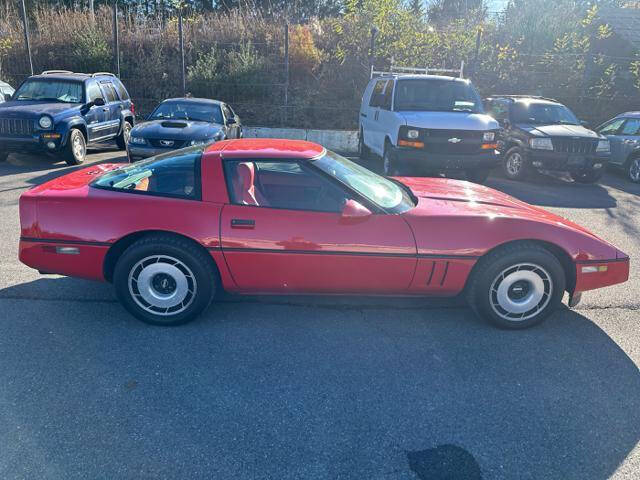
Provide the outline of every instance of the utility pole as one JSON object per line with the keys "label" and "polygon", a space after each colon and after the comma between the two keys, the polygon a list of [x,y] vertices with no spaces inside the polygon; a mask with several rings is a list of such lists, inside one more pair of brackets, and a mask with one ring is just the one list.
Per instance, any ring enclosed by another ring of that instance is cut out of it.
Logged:
{"label": "utility pole", "polygon": [[26,48],[29,60],[30,68],[31,75],[35,74],[34,73],[31,50],[30,45],[28,30],[28,26],[27,17],[26,13],[25,0],[22,0],[21,3],[22,17],[24,33],[25,43]]}
{"label": "utility pole", "polygon": [[115,0],[113,4],[113,28],[114,46],[114,50],[116,65],[116,73],[119,79],[120,77],[120,59],[119,36],[118,15],[117,0]]}

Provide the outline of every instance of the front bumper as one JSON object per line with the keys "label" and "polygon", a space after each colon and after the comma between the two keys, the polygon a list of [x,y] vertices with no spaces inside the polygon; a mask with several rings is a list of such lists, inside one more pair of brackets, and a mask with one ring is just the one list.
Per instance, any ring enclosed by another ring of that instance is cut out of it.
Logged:
{"label": "front bumper", "polygon": [[618,284],[626,282],[629,278],[630,264],[630,258],[620,254],[619,258],[599,261],[576,262],[576,285],[573,293],[577,293]]}
{"label": "front bumper", "polygon": [[[541,170],[560,171],[604,170],[610,159],[610,153],[580,154],[571,154],[551,151],[529,150],[525,154],[530,165]],[[598,164],[602,165],[598,168],[593,167]]]}
{"label": "front bumper", "polygon": [[437,171],[456,171],[480,169],[491,169],[497,166],[499,162],[499,152],[496,150],[491,150],[483,153],[467,154],[438,154],[426,152],[420,149],[398,147],[393,149],[393,160],[396,166],[404,172],[417,173],[427,173]]}
{"label": "front bumper", "polygon": [[[0,151],[22,153],[55,153],[61,150],[65,144],[63,135],[56,132],[48,132],[46,133],[40,133],[27,136],[0,136]],[[59,137],[53,138],[47,138],[43,135],[59,135]],[[53,148],[47,144],[53,143]]]}
{"label": "front bumper", "polygon": [[148,145],[134,145],[129,142],[127,149],[129,157],[132,161],[140,159],[147,158],[157,155],[170,152],[179,149],[170,147],[164,148],[158,148]]}

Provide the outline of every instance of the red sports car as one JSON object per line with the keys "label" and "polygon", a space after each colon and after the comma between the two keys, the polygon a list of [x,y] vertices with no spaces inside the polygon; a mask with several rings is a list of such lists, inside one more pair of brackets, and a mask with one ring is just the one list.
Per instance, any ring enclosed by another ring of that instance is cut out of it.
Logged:
{"label": "red sports car", "polygon": [[559,305],[566,290],[570,295],[570,306],[579,302],[581,292],[627,281],[629,272],[629,257],[578,225],[489,188],[462,181],[428,178],[384,178],[318,145],[304,141],[243,139],[184,149],[130,165],[98,165],[79,170],[28,190],[20,198],[21,235],[20,261],[42,272],[113,282],[123,306],[139,319],[152,324],[173,325],[188,322],[205,309],[219,289],[242,294],[340,294],[454,296],[464,292],[474,312],[504,328],[523,328],[542,321]]}

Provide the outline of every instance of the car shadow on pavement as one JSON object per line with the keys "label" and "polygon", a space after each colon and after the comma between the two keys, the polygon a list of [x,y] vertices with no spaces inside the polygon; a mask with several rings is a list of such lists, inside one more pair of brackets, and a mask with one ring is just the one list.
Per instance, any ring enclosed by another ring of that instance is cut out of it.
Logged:
{"label": "car shadow on pavement", "polygon": [[[535,172],[525,181],[521,182],[510,180],[495,172],[486,183],[487,186],[501,191],[530,204],[545,207],[574,208],[615,208],[618,203],[600,183],[590,184],[581,184],[573,182],[563,175],[556,176]],[[610,174],[606,174],[603,178],[607,178]]]}
{"label": "car shadow on pavement", "polygon": [[610,172],[601,179],[600,183],[605,186],[633,195],[640,196],[640,183],[634,183],[627,179],[624,175],[617,172]]}
{"label": "car shadow on pavement", "polygon": [[[522,331],[500,331],[475,318],[468,309],[451,306],[427,308],[403,299],[342,298],[326,309],[320,306],[326,299],[290,302],[287,296],[214,303],[199,320],[178,328],[150,327],[131,318],[115,300],[109,286],[60,277],[42,279],[0,290],[2,354],[0,381],[4,390],[0,416],[25,427],[12,442],[13,460],[28,458],[43,465],[31,465],[30,471],[80,472],[83,477],[135,476],[133,471],[173,478],[197,477],[206,470],[208,478],[418,478],[464,480],[476,478],[609,478],[640,440],[640,376],[636,365],[603,330],[581,314],[562,308],[540,327]],[[97,443],[104,455],[100,463],[93,462]],[[73,457],[58,448],[62,440]],[[99,443],[104,438],[118,438],[118,442]],[[38,456],[29,455],[37,440]],[[10,473],[11,463],[0,458]]]}

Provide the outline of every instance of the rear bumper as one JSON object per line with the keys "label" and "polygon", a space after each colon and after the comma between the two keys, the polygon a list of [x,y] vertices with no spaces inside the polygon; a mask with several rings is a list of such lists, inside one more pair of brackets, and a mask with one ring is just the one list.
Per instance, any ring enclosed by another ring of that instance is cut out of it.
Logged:
{"label": "rear bumper", "polygon": [[630,264],[630,259],[624,255],[619,258],[600,261],[576,262],[576,285],[574,291],[576,293],[614,285],[626,282],[629,278]]}
{"label": "rear bumper", "polygon": [[429,153],[418,149],[398,147],[393,150],[393,159],[397,167],[404,172],[419,173],[424,173],[436,171],[446,171],[455,170],[459,171],[473,169],[491,169],[497,166],[499,161],[499,153],[495,150],[491,150],[486,153],[468,154],[463,155],[457,154],[437,154]]}
{"label": "rear bumper", "polygon": [[539,169],[557,171],[573,171],[596,170],[604,170],[609,161],[610,157],[610,153],[582,154],[570,154],[550,151],[528,150],[526,154],[527,159],[532,166]]}
{"label": "rear bumper", "polygon": [[93,280],[104,281],[103,265],[105,257],[110,245],[101,243],[89,243],[36,239],[21,237],[19,245],[19,260],[26,265],[43,273],[65,275]]}

